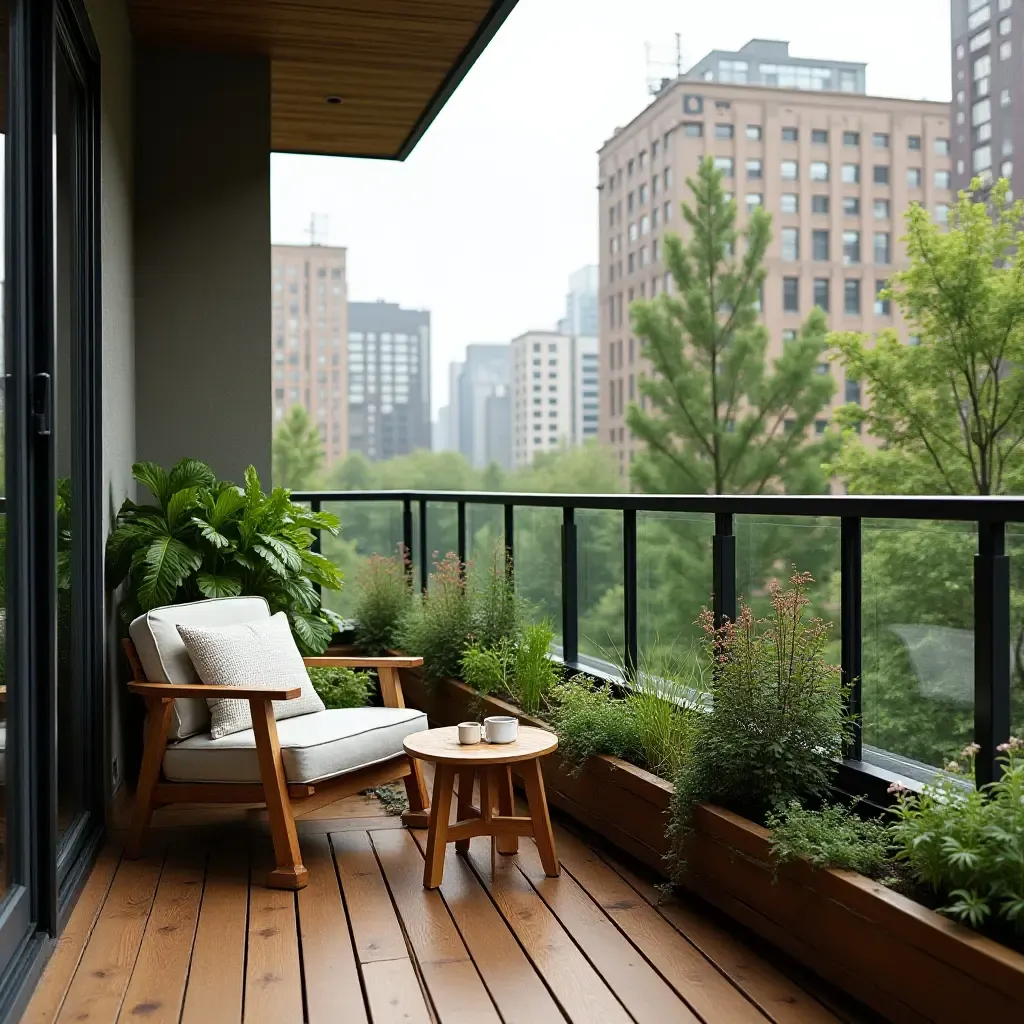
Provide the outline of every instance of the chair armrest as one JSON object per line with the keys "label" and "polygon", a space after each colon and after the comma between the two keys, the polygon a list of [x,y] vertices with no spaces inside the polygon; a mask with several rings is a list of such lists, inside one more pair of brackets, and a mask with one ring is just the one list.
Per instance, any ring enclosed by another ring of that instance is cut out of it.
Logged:
{"label": "chair armrest", "polygon": [[165,699],[186,698],[237,699],[252,699],[289,700],[299,698],[303,692],[300,686],[281,688],[200,684],[175,684],[131,681],[127,684],[130,691],[145,696]]}
{"label": "chair armrest", "polygon": [[332,667],[367,668],[387,667],[394,668],[412,668],[421,666],[423,662],[422,657],[387,656],[375,657],[307,657],[303,659],[306,668],[328,668]]}

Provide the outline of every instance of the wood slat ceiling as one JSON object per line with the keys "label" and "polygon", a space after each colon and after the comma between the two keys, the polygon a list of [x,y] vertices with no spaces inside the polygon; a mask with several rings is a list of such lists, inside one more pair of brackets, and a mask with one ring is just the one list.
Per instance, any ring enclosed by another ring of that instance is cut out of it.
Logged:
{"label": "wood slat ceiling", "polygon": [[[514,5],[513,0],[221,0],[129,0],[135,36],[146,43],[196,51],[267,55],[271,61],[272,147],[274,151],[404,159]],[[341,97],[342,103],[328,103],[328,96]]]}

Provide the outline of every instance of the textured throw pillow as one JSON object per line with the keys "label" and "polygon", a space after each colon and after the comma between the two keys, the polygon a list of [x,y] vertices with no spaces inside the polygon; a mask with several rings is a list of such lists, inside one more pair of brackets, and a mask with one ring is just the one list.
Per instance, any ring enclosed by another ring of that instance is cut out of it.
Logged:
{"label": "textured throw pillow", "polygon": [[[205,684],[224,686],[227,692],[231,686],[280,687],[302,686],[302,697],[292,700],[273,702],[275,718],[282,719],[324,711],[325,705],[315,691],[293,638],[285,612],[280,612],[266,619],[221,627],[199,628],[178,624],[177,629],[199,676]],[[213,740],[253,727],[248,700],[231,699],[226,693],[225,699],[208,699],[211,721],[210,733]]]}

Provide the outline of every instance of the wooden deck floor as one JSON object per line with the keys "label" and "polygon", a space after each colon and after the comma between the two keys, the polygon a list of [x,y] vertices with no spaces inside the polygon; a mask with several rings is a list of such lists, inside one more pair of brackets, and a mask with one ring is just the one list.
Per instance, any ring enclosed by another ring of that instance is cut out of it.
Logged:
{"label": "wooden deck floor", "polygon": [[704,912],[680,902],[660,903],[650,883],[561,827],[555,833],[563,875],[546,879],[532,840],[522,840],[517,857],[499,857],[493,877],[487,840],[474,840],[467,859],[449,848],[441,890],[422,890],[424,834],[409,832],[367,797],[352,797],[300,822],[300,838],[311,884],[299,894],[268,890],[260,884],[270,845],[260,830],[223,822],[214,813],[176,808],[157,818],[152,855],[135,862],[122,859],[116,837],[105,847],[23,1020],[27,1022],[186,1022],[192,1024],[327,1022],[478,1024],[545,1024],[549,1022],[679,1024],[836,1024],[836,1014]]}

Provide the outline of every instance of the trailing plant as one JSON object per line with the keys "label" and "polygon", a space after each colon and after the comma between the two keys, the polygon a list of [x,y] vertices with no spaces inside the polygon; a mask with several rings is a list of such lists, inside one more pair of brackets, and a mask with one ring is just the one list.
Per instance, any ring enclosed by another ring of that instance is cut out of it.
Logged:
{"label": "trailing plant", "polygon": [[795,800],[777,811],[768,813],[766,823],[771,832],[771,850],[779,865],[802,857],[818,868],[838,868],[856,871],[877,879],[889,876],[892,860],[892,838],[889,827],[881,821],[861,819],[852,809],[840,804],[826,804],[819,810],[805,809]]}
{"label": "trailing plant", "polygon": [[360,568],[355,584],[357,595],[353,611],[355,622],[355,640],[358,647],[368,655],[383,655],[397,647],[402,626],[412,607],[412,592],[406,557],[388,557],[373,555]]}
{"label": "trailing plant", "polygon": [[[974,928],[998,922],[1024,934],[1024,739],[1013,737],[999,748],[1004,769],[1001,778],[979,789],[967,789],[948,776],[939,778],[915,795],[896,783],[889,790],[897,795],[892,832],[899,858],[907,862],[917,877],[947,903],[940,911]],[[973,743],[962,751],[961,762],[950,763],[946,769],[973,773],[973,762],[979,748]]]}
{"label": "trailing plant", "polygon": [[308,668],[308,673],[314,688],[328,709],[357,708],[367,706],[375,690],[374,676],[368,672],[360,672],[343,667],[319,668]]}
{"label": "trailing plant", "polygon": [[549,648],[554,636],[553,630],[545,622],[525,626],[522,630],[516,652],[511,689],[513,697],[526,714],[538,714],[545,696],[558,681],[559,675],[555,665],[548,656]]}
{"label": "trailing plant", "polygon": [[316,529],[337,535],[340,523],[334,515],[313,512],[291,501],[289,491],[279,487],[264,495],[255,468],[246,469],[243,488],[215,478],[213,471],[199,460],[183,459],[168,472],[154,463],[136,463],[132,476],[154,496],[151,505],[126,500],[122,506],[107,544],[107,584],[112,588],[127,584],[119,611],[125,623],[153,607],[201,599],[247,595],[266,597],[272,613],[286,611],[299,648],[310,655],[323,652],[340,623],[334,613],[322,607],[316,586],[336,590],[341,586],[341,573],[329,560],[311,550]]}
{"label": "trailing plant", "polygon": [[363,791],[363,795],[369,799],[376,799],[381,804],[388,815],[398,816],[403,814],[409,810],[408,799],[405,791],[400,785],[388,784]]}
{"label": "trailing plant", "polygon": [[503,542],[499,542],[494,548],[486,564],[470,574],[470,599],[472,606],[472,631],[476,642],[484,647],[495,647],[518,636],[521,625],[521,605],[515,594],[511,563]]}
{"label": "trailing plant", "polygon": [[449,553],[436,564],[428,592],[414,602],[412,610],[399,631],[400,647],[423,658],[425,676],[432,681],[459,676],[463,655],[470,643],[472,611],[462,565],[456,553]]}
{"label": "trailing plant", "polygon": [[756,820],[795,801],[824,796],[852,723],[845,710],[846,694],[837,666],[827,664],[828,625],[819,619],[804,620],[810,574],[794,572],[787,591],[774,579],[769,587],[773,615],[758,620],[744,603],[737,621],[715,628],[711,612],[705,608],[700,617],[704,648],[711,665],[708,681],[709,711],[695,716],[691,751],[676,776],[670,830],[676,864],[681,868],[684,861],[682,848],[695,804],[710,799]]}

